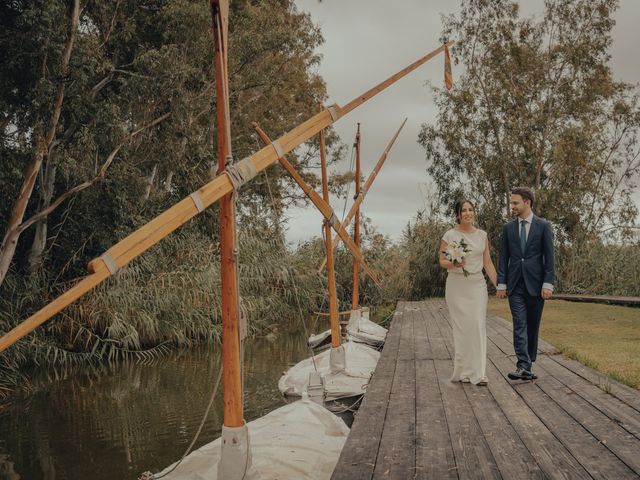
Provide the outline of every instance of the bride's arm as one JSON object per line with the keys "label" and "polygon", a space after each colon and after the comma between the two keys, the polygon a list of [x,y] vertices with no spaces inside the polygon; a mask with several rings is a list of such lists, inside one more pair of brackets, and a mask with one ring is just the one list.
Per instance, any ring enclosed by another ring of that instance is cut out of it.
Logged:
{"label": "bride's arm", "polygon": [[448,243],[443,240],[441,240],[439,252],[439,263],[442,268],[449,269],[455,268],[455,266],[451,261],[447,260],[443,252],[447,250],[446,249],[448,245]]}
{"label": "bride's arm", "polygon": [[497,285],[497,273],[494,265],[491,258],[489,250],[488,240],[485,240],[485,248],[483,254],[483,266],[492,284],[496,287]]}

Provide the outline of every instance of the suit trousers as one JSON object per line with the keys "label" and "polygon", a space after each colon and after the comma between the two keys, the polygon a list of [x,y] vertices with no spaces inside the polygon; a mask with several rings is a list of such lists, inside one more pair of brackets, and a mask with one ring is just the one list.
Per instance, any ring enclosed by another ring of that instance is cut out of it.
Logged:
{"label": "suit trousers", "polygon": [[517,368],[521,368],[531,372],[532,363],[536,360],[537,351],[540,322],[544,305],[544,300],[540,295],[532,296],[528,293],[523,279],[521,278],[513,291],[509,292],[509,302],[513,323],[513,342],[515,351],[517,358]]}

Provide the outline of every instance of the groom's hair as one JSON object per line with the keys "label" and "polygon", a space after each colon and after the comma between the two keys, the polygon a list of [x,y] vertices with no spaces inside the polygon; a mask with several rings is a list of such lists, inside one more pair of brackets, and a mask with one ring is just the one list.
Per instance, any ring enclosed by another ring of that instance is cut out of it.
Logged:
{"label": "groom's hair", "polygon": [[535,196],[533,190],[527,187],[516,187],[511,190],[511,194],[517,195],[521,196],[524,201],[529,200],[530,202],[531,208],[533,208],[535,203]]}

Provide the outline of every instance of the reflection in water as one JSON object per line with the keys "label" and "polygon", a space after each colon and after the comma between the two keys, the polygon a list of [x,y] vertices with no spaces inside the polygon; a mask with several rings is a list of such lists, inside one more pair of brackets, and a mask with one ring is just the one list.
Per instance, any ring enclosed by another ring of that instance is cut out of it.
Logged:
{"label": "reflection in water", "polygon": [[[83,367],[82,370],[52,371],[37,374],[35,392],[15,395],[10,406],[0,413],[0,480],[35,479],[136,479],[144,470],[158,471],[179,458],[192,440],[209,400],[218,370],[219,345],[208,348],[179,352],[154,364],[120,363],[113,365]],[[279,325],[267,338],[247,339],[245,355],[245,416],[247,421],[260,417],[284,403],[277,387],[278,378],[288,366],[308,356],[306,345],[307,333],[299,326]],[[222,423],[222,396],[220,391],[194,449],[219,437]]]}

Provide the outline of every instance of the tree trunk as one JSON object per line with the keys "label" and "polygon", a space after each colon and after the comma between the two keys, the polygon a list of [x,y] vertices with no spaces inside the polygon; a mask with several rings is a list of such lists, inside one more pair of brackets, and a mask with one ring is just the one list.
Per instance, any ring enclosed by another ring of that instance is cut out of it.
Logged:
{"label": "tree trunk", "polygon": [[46,148],[44,147],[46,140],[43,135],[39,135],[37,139],[36,150],[35,154],[28,166],[25,172],[25,178],[17,199],[12,209],[6,231],[0,249],[0,286],[5,278],[16,250],[17,244],[20,235],[18,228],[22,222],[27,205],[32,193],[36,178],[40,169]]}
{"label": "tree trunk", "polygon": [[[39,172],[45,155],[54,140],[64,99],[65,91],[64,79],[67,74],[68,65],[78,28],[80,10],[79,5],[79,0],[74,0],[68,37],[64,47],[60,67],[59,77],[63,79],[58,87],[46,134],[40,120],[36,120],[36,125],[34,129],[36,141],[35,153],[25,171],[25,177],[17,199],[12,208],[6,232],[0,247],[0,285],[3,283],[15,253],[20,233],[19,227],[23,220],[28,203],[31,197],[37,176]],[[47,71],[45,66],[42,71]]]}
{"label": "tree trunk", "polygon": [[158,168],[158,163],[154,164],[154,165],[151,173],[147,179],[147,184],[145,188],[144,200],[148,200],[150,196],[151,191],[153,187],[153,183],[154,183]]}
{"label": "tree trunk", "polygon": [[[45,218],[37,223],[34,237],[31,249],[29,255],[29,266],[31,273],[35,273],[42,263],[42,255],[46,246],[48,227],[48,220]],[[45,173],[42,185],[42,192],[39,204],[38,211],[42,211],[49,207],[53,197],[57,167],[54,150],[52,149],[48,156],[45,168]]]}
{"label": "tree trunk", "polygon": [[172,180],[174,173],[173,171],[169,171],[163,185],[164,190],[166,193],[170,193],[172,184]]}

